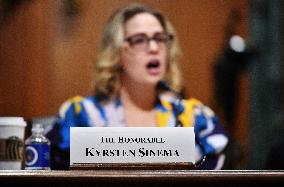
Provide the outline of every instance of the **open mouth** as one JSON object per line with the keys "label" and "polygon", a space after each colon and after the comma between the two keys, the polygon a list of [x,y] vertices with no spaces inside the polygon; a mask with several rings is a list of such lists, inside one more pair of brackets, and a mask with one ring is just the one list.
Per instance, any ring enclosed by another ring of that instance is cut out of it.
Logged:
{"label": "open mouth", "polygon": [[159,67],[160,66],[160,62],[157,60],[152,60],[148,62],[147,65],[147,69],[154,69]]}
{"label": "open mouth", "polygon": [[147,64],[146,66],[148,71],[151,75],[156,75],[160,73],[160,61],[158,60],[150,60]]}

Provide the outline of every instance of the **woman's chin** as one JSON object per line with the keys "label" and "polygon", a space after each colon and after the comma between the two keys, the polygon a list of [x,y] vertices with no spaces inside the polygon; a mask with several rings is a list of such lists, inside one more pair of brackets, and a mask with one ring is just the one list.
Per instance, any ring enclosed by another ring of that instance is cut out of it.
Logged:
{"label": "woman's chin", "polygon": [[154,77],[151,77],[147,79],[145,79],[145,84],[151,85],[152,86],[156,86],[159,81],[162,80],[162,77],[158,76]]}

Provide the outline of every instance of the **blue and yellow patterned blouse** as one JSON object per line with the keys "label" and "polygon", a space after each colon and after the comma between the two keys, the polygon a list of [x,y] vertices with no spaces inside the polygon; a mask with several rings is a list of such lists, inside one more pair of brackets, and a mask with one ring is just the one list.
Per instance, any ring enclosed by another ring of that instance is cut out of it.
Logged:
{"label": "blue and yellow patterned blouse", "polygon": [[[204,105],[199,101],[195,99],[182,100],[181,105],[178,104],[178,98],[168,97],[160,97],[155,107],[156,113],[157,126],[162,127],[173,127],[175,126],[177,110],[181,110],[183,112],[178,117],[183,126],[188,127],[193,126],[194,128],[196,137],[203,146],[207,155],[215,155],[217,159],[211,168],[205,168],[208,169],[220,169],[222,164],[224,159],[220,155],[228,143],[228,139],[222,126],[218,122],[217,118],[211,109]],[[49,134],[48,136],[51,141],[59,150],[68,151],[70,147],[70,127],[117,127],[121,127],[125,126],[125,122],[123,110],[123,106],[119,98],[115,100],[104,103],[99,102],[97,98],[93,96],[85,97],[76,96],[62,104],[59,111],[57,122],[53,130]],[[195,157],[198,162],[202,155],[200,147],[196,144],[196,153]],[[54,159],[60,160],[55,153]],[[222,163],[218,163],[221,159]]]}

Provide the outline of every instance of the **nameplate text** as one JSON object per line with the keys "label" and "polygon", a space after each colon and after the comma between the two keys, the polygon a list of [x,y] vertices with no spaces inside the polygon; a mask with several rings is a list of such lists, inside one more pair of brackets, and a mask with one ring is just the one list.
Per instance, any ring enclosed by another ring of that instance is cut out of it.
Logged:
{"label": "nameplate text", "polygon": [[70,164],[104,163],[154,163],[177,162],[188,162],[195,163],[194,157],[195,141],[194,129],[191,127],[168,127],[164,128],[156,127],[71,127],[70,134]]}

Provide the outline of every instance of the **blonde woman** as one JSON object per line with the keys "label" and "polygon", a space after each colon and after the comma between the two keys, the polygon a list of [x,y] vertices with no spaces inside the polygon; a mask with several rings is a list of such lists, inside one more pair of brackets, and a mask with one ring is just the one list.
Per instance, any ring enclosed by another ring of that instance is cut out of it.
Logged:
{"label": "blonde woman", "polygon": [[[69,167],[69,129],[74,126],[87,127],[94,126],[98,127],[117,126],[121,127],[138,126],[142,125],[148,127],[168,127],[175,126],[178,120],[182,126],[194,126],[197,139],[203,146],[207,155],[211,161],[204,165],[206,169],[221,169],[223,158],[222,153],[228,141],[223,129],[218,123],[217,118],[211,110],[195,99],[182,100],[180,103],[176,96],[165,91],[157,90],[157,85],[159,81],[164,81],[171,87],[176,90],[180,90],[181,86],[181,78],[177,63],[180,55],[180,50],[178,44],[177,37],[173,28],[169,22],[160,11],[140,4],[132,4],[116,11],[109,19],[104,29],[101,44],[96,62],[95,61],[96,72],[95,89],[94,96],[84,97],[77,96],[65,102],[60,109],[57,122],[54,128],[48,135],[53,145],[52,164],[52,169],[65,169]],[[196,161],[200,160],[202,155],[200,147],[196,145]]]}

